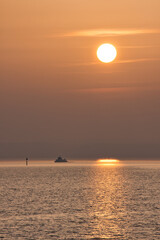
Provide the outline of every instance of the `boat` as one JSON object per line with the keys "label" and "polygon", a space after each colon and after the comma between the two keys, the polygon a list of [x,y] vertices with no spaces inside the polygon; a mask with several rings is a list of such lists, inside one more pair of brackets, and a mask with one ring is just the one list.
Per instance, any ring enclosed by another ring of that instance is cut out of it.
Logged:
{"label": "boat", "polygon": [[66,159],[61,157],[60,155],[55,161],[56,162],[67,162],[67,160]]}

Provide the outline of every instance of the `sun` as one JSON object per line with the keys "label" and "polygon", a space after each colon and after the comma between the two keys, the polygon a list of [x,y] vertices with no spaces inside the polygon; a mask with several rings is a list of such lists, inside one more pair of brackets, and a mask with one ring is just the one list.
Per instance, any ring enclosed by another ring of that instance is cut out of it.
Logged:
{"label": "sun", "polygon": [[106,63],[112,62],[116,57],[117,55],[117,51],[115,47],[112,44],[106,43],[98,47],[97,52],[97,56],[100,61]]}

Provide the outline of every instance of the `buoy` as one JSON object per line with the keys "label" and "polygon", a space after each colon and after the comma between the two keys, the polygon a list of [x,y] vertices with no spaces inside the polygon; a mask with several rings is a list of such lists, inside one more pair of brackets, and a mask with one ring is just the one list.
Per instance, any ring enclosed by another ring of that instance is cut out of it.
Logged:
{"label": "buoy", "polygon": [[26,158],[26,166],[28,166],[28,158]]}

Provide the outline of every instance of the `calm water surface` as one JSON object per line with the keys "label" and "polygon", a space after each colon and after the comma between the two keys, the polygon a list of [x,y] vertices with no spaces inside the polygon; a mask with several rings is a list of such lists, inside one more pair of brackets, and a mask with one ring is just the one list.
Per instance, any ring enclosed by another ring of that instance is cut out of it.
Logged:
{"label": "calm water surface", "polygon": [[60,240],[65,239],[97,239],[148,239],[152,240],[160,238],[160,161],[155,164],[143,163],[109,165],[85,164],[71,164],[71,163],[46,166],[34,166],[24,167],[20,166],[4,167],[0,167],[0,239],[5,239],[9,240],[16,239],[34,240],[41,239],[45,240],[50,239]]}

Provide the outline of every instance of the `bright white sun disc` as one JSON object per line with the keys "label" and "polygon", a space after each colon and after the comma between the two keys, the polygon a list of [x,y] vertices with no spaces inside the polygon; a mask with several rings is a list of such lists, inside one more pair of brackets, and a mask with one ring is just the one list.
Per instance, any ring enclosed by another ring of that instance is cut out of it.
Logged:
{"label": "bright white sun disc", "polygon": [[97,50],[97,55],[98,59],[102,62],[107,63],[111,62],[116,58],[117,54],[116,48],[111,44],[105,43],[107,44],[102,44]]}

